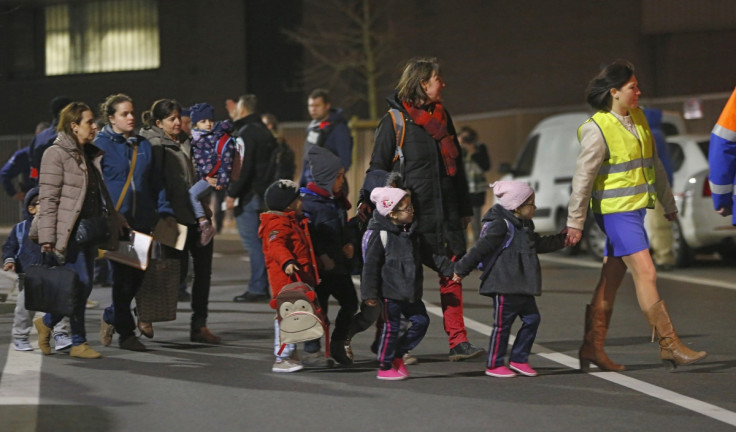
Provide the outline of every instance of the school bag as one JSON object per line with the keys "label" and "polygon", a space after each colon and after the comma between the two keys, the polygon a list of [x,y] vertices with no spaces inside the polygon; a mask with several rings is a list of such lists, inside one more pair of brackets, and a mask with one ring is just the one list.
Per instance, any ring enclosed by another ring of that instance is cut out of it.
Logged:
{"label": "school bag", "polygon": [[[326,340],[326,347],[329,347],[329,332],[314,290],[307,284],[301,281],[297,281],[284,286],[275,298],[271,300],[270,306],[277,311],[277,319],[279,323],[279,338],[281,345],[279,355],[286,345],[320,338],[325,334]],[[329,348],[325,348],[328,356]]]}
{"label": "school bag", "polygon": [[[501,247],[497,248],[488,258],[480,262],[477,268],[482,272],[480,278],[481,280],[485,280],[488,276],[497,259],[503,250],[505,250],[510,244],[514,235],[514,225],[504,218],[504,222],[506,223],[507,229],[505,237]],[[483,224],[480,234],[480,238],[484,235],[492,223],[492,221],[488,221]]]}

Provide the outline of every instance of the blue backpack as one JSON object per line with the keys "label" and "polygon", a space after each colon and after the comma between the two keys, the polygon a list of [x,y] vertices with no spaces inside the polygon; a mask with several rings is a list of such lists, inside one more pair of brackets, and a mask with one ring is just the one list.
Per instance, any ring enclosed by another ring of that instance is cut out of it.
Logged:
{"label": "blue backpack", "polygon": [[[482,281],[486,279],[500,254],[510,245],[514,235],[514,225],[504,218],[504,220],[507,226],[507,232],[501,247],[497,248],[490,256],[479,263],[477,268],[482,272],[480,278]],[[482,238],[492,223],[492,222],[484,222],[480,234]]]}

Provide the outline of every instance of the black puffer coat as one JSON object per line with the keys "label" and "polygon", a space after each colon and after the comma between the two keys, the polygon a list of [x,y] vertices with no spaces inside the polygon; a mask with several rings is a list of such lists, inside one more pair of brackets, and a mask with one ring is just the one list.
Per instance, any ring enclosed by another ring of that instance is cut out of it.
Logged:
{"label": "black puffer coat", "polygon": [[[399,109],[404,117],[406,125],[404,143],[402,148],[405,156],[405,164],[403,172],[403,186],[411,191],[417,226],[416,231],[419,236],[423,252],[430,252],[436,256],[432,259],[423,253],[423,260],[425,264],[436,270],[440,265],[439,257],[463,256],[466,248],[465,232],[461,218],[472,216],[472,212],[460,148],[456,138],[455,143],[458,149],[456,163],[457,173],[451,177],[447,175],[437,141],[421,126],[417,125],[395,96],[388,98],[389,107]],[[369,170],[400,171],[399,162],[393,163],[396,147],[396,136],[391,116],[387,113],[381,120],[377,129]],[[448,112],[448,132],[454,136],[456,132]]]}

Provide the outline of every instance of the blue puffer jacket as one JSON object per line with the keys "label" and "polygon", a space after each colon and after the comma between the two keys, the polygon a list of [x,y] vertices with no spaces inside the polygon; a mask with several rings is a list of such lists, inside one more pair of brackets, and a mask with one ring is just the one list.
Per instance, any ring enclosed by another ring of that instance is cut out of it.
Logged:
{"label": "blue puffer jacket", "polygon": [[137,155],[135,168],[130,185],[126,193],[119,211],[133,229],[144,232],[150,232],[158,220],[158,195],[161,189],[160,176],[152,174],[153,160],[152,148],[149,141],[138,135],[134,135],[127,139],[121,134],[116,134],[108,124],[95,138],[94,144],[105,152],[101,162],[102,174],[114,204],[116,205],[128,176],[132,158],[133,147],[137,142]]}

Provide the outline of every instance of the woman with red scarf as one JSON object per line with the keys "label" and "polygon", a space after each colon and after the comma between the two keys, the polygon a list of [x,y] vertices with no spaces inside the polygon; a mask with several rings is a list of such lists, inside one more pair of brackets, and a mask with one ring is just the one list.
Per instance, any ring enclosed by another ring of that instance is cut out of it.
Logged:
{"label": "woman with red scarf", "polygon": [[405,66],[395,94],[388,99],[389,109],[398,110],[404,120],[405,125],[402,149],[404,158],[403,163],[395,157],[397,146],[396,132],[391,114],[385,115],[377,128],[369,170],[401,171],[403,178],[403,186],[411,191],[422,255],[422,263],[438,272],[445,330],[448,334],[451,362],[479,356],[484,351],[468,342],[463,316],[462,285],[452,281],[451,263],[466,252],[465,231],[473,213],[470,201],[460,148],[453,123],[442,103],[442,92],[445,86],[439,72],[439,64],[435,58],[417,58],[409,61]]}

